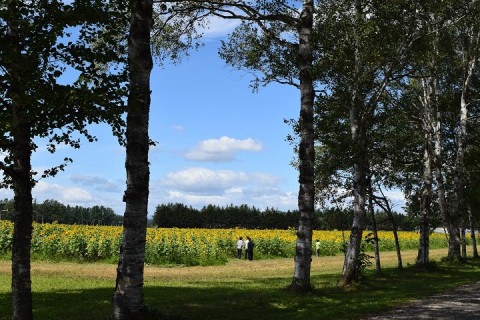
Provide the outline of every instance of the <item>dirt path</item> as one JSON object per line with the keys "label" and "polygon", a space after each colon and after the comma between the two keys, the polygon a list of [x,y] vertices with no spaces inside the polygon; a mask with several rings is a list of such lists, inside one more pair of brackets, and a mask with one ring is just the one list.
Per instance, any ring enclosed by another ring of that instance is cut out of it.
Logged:
{"label": "dirt path", "polygon": [[480,282],[462,286],[446,292],[432,296],[430,298],[419,300],[401,307],[393,309],[389,312],[364,319],[365,320],[402,319],[424,319],[447,320],[475,320],[480,319]]}

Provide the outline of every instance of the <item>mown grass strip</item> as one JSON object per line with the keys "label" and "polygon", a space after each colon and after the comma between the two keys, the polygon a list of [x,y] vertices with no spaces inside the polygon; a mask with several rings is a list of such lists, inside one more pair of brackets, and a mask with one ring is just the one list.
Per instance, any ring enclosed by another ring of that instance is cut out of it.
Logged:
{"label": "mown grass strip", "polygon": [[[460,285],[480,280],[480,261],[469,260],[467,264],[451,265],[440,263],[436,269],[420,270],[409,266],[401,271],[395,269],[395,254],[391,252],[382,253],[383,273],[377,276],[373,270],[369,270],[368,282],[364,285],[350,288],[340,288],[336,286],[343,261],[342,256],[314,258],[312,262],[312,283],[315,288],[311,293],[298,295],[286,289],[293,273],[293,259],[283,259],[248,261],[231,260],[224,266],[163,268],[148,265],[145,270],[145,297],[147,305],[159,311],[152,319],[163,315],[167,319],[281,319],[358,319],[366,315],[376,313],[397,305]],[[109,319],[111,299],[115,280],[115,265],[33,262],[32,269],[35,319]],[[10,264],[6,261],[0,261],[0,319],[11,319]],[[417,251],[411,250],[403,252],[404,263],[413,263]],[[432,250],[432,258],[438,260],[447,253],[445,249]]]}

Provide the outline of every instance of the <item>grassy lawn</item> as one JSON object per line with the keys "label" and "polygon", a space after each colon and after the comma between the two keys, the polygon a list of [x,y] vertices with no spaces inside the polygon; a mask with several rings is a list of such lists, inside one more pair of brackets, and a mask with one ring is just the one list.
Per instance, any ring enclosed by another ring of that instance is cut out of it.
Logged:
{"label": "grassy lawn", "polygon": [[[232,260],[225,266],[197,267],[163,267],[145,266],[145,299],[147,304],[167,315],[169,319],[356,319],[375,313],[403,303],[463,284],[480,280],[480,261],[469,260],[466,264],[453,266],[442,264],[437,269],[426,271],[408,267],[401,271],[395,270],[396,261],[393,253],[382,253],[383,274],[376,275],[372,269],[366,285],[349,288],[336,287],[344,258],[340,256],[314,258],[312,262],[312,283],[315,288],[313,292],[301,295],[294,294],[286,289],[293,274],[293,259],[260,260],[256,261]],[[32,285],[34,293],[34,315],[36,319],[108,319],[115,280],[115,265],[36,262],[32,263]],[[10,266],[9,261],[0,261],[0,319],[11,319]],[[413,264],[417,251],[403,251],[404,264]],[[431,250],[431,258],[438,261],[446,254],[446,249]]]}

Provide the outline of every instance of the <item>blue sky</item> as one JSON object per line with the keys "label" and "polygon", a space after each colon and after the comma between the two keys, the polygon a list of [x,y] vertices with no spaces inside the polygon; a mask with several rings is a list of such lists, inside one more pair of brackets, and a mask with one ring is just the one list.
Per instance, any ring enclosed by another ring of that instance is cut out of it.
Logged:
{"label": "blue sky", "polygon": [[[222,37],[234,27],[234,23],[227,22],[212,25],[204,40],[204,46],[176,65],[155,66],[151,76],[152,98],[149,137],[159,143],[150,150],[151,174],[149,208],[149,217],[153,214],[155,207],[161,203],[180,202],[199,208],[210,203],[219,205],[242,204],[254,205],[260,208],[275,207],[284,210],[297,208],[297,171],[288,164],[293,158],[292,146],[284,140],[291,129],[282,120],[298,117],[299,95],[296,89],[279,85],[271,85],[254,94],[249,86],[251,76],[228,66],[218,56],[217,51]],[[32,192],[38,203],[52,198],[65,204],[86,206],[101,205],[113,208],[117,214],[123,214],[124,208],[122,197],[125,186],[125,150],[120,147],[107,126],[91,127],[91,132],[97,135],[99,141],[95,143],[83,143],[79,151],[63,146],[53,156],[42,145],[32,158],[34,170],[39,171],[59,163],[67,155],[75,161],[54,178],[42,179]],[[0,189],[0,198],[13,197],[11,191]]]}
{"label": "blue sky", "polygon": [[[224,205],[235,205],[246,204],[260,208],[272,207],[284,210],[297,209],[298,173],[290,164],[294,156],[292,147],[285,139],[292,129],[282,120],[298,117],[300,99],[298,90],[285,85],[272,84],[253,94],[249,85],[252,78],[247,72],[228,67],[217,53],[221,38],[234,29],[235,23],[215,21],[207,32],[204,40],[205,46],[196,51],[192,51],[190,57],[175,65],[155,66],[151,76],[152,99],[149,131],[151,139],[159,143],[150,150],[150,183],[149,216],[153,215],[156,206],[163,203],[179,202],[199,208],[209,204]],[[78,151],[62,146],[53,156],[43,146],[33,155],[32,162],[35,171],[39,171],[60,163],[66,155],[75,161],[55,177],[41,180],[34,189],[33,194],[37,202],[54,199],[66,204],[88,207],[95,205],[110,207],[118,214],[123,214],[124,208],[122,197],[125,187],[125,150],[120,147],[107,126],[101,125],[90,128],[91,132],[97,135],[99,141],[95,143],[84,142]],[[0,198],[13,198],[12,191],[0,189]],[[389,194],[398,201],[403,198],[397,191]]]}

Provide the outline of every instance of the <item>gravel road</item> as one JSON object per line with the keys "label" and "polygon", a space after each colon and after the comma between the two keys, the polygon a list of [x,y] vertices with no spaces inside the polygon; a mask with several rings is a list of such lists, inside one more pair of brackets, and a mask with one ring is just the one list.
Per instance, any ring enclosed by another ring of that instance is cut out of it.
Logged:
{"label": "gravel road", "polygon": [[383,314],[376,315],[372,317],[366,318],[363,320],[406,319],[424,319],[447,320],[476,320],[480,319],[480,282],[462,286],[455,289],[420,300],[415,301],[411,303],[398,308],[393,309]]}

